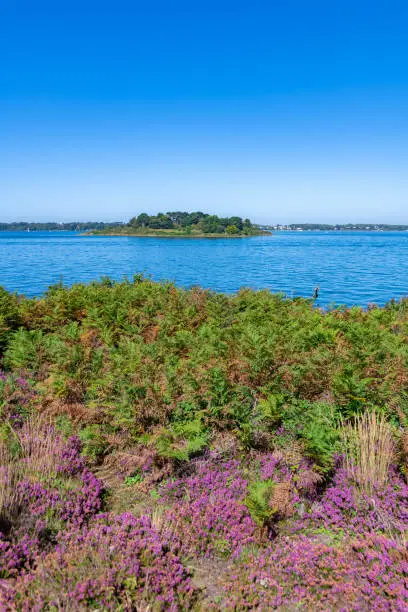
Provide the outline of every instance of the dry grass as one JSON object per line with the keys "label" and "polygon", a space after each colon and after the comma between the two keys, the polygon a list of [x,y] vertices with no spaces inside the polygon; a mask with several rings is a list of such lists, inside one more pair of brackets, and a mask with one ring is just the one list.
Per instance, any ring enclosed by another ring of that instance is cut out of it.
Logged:
{"label": "dry grass", "polygon": [[18,439],[21,451],[19,463],[24,465],[25,478],[29,478],[32,475],[36,475],[40,474],[42,478],[47,479],[55,474],[60,460],[63,444],[62,440],[51,423],[40,417],[32,417],[27,420],[22,428],[16,434]]}
{"label": "dry grass", "polygon": [[14,451],[11,450],[10,440],[0,439],[0,516],[10,517],[20,503],[17,486],[20,481],[28,479],[47,479],[53,476],[56,472],[60,459],[63,442],[49,422],[38,416],[28,419],[20,430],[12,430],[11,433],[14,437]]}
{"label": "dry grass", "polygon": [[156,529],[158,532],[162,532],[168,529],[168,525],[164,515],[164,508],[155,506],[151,512],[151,523],[152,527]]}
{"label": "dry grass", "polygon": [[103,408],[93,408],[82,403],[65,401],[60,398],[57,399],[50,397],[42,399],[41,412],[45,421],[54,422],[57,417],[62,416],[68,416],[73,424],[86,424],[97,423],[99,424],[104,422],[105,417]]}
{"label": "dry grass", "polygon": [[383,416],[379,416],[374,412],[367,412],[357,417],[353,425],[342,425],[345,453],[344,466],[350,476],[363,491],[371,493],[374,485],[379,486],[384,486],[388,479],[389,470],[395,455],[396,448],[393,434],[390,426]]}
{"label": "dry grass", "polygon": [[11,504],[13,505],[15,494],[15,472],[13,468],[13,464],[9,450],[4,441],[0,438],[0,518],[2,517],[5,511]]}

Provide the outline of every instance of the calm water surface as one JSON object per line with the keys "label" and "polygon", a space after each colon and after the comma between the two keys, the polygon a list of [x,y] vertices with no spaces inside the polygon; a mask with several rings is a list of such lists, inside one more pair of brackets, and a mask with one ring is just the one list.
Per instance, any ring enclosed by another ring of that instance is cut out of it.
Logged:
{"label": "calm water surface", "polygon": [[83,236],[69,232],[0,232],[0,284],[9,290],[32,296],[40,296],[48,286],[59,281],[61,276],[65,284],[85,282],[105,276],[120,279],[141,272],[157,280],[168,279],[183,287],[198,285],[218,291],[233,292],[244,286],[254,288],[268,288],[274,292],[309,297],[317,283],[321,290],[319,304],[326,307],[330,303],[366,306],[370,302],[383,304],[390,299],[408,295],[408,232],[386,232],[382,233],[362,232],[280,232],[273,235],[243,239],[181,239]]}

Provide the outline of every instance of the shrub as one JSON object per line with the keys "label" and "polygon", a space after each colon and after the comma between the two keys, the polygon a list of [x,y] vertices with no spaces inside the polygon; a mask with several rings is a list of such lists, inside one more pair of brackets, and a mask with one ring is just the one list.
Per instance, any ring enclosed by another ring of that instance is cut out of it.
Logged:
{"label": "shrub", "polygon": [[178,542],[178,550],[185,555],[202,555],[209,557],[222,549],[222,556],[226,556],[227,552],[235,557],[239,555],[243,547],[254,542],[255,524],[243,502],[247,491],[247,482],[243,476],[243,472],[238,460],[219,460],[212,454],[208,460],[195,459],[190,466],[192,473],[169,482],[161,491],[162,504],[172,504],[164,516],[171,532],[171,541]]}
{"label": "shrub", "polygon": [[120,610],[150,609],[165,610],[192,609],[200,593],[192,584],[189,572],[178,558],[165,544],[146,516],[138,519],[127,513],[116,517],[102,516],[88,527],[84,527],[81,533],[75,530],[69,531],[60,538],[58,548],[38,560],[34,569],[18,578],[11,589],[0,594],[0,603],[3,609],[42,610],[46,609],[81,610],[87,609]]}
{"label": "shrub", "polygon": [[408,494],[408,486],[395,471],[391,470],[386,484],[382,486],[377,486],[373,484],[369,491],[356,485],[353,472],[351,478],[344,468],[337,468],[333,478],[320,500],[314,502],[310,513],[306,514],[296,527],[303,529],[308,526],[315,528],[323,526],[335,530],[342,530],[351,534],[368,534],[374,532],[381,532],[389,537],[404,541],[408,522],[408,508],[406,502]]}
{"label": "shrub", "polygon": [[329,546],[315,538],[297,537],[280,539],[265,549],[245,556],[229,571],[224,586],[226,593],[222,608],[226,610],[276,610],[299,609],[324,611],[331,610],[380,610],[386,612],[406,610],[408,605],[408,589],[406,583],[406,549],[381,536],[375,535],[366,538],[355,539],[344,548]]}

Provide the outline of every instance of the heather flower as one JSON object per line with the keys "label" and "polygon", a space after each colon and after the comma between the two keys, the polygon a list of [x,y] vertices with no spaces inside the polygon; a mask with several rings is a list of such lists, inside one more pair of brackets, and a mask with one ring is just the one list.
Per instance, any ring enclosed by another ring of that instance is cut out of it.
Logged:
{"label": "heather flower", "polygon": [[237,460],[221,461],[213,458],[209,460],[199,460],[194,463],[194,473],[190,476],[169,482],[162,493],[162,500],[166,502],[173,501],[172,507],[165,513],[165,522],[171,532],[171,537],[178,540],[180,549],[185,554],[198,554],[208,556],[218,551],[220,546],[234,556],[238,555],[242,547],[253,542],[256,526],[243,502],[248,484],[243,475],[241,465]]}
{"label": "heather flower", "polygon": [[321,500],[313,505],[311,513],[305,518],[304,522],[298,523],[301,527],[321,525],[333,529],[340,529],[359,534],[381,531],[386,534],[402,534],[406,532],[408,521],[408,486],[402,479],[395,470],[390,472],[389,480],[386,486],[373,486],[371,496],[357,488],[344,469],[339,468],[334,476],[332,484],[326,490]]}
{"label": "heather flower", "polygon": [[75,609],[99,606],[106,610],[132,610],[150,603],[159,609],[174,611],[193,607],[200,591],[191,583],[191,574],[162,540],[157,530],[153,528],[148,517],[136,518],[128,513],[119,516],[101,515],[93,522],[79,530],[74,526],[61,535],[55,549],[39,559],[35,568],[20,575],[14,583],[12,589],[0,591],[0,605],[5,609],[12,609],[14,604],[25,610],[40,610],[58,605],[63,608]]}
{"label": "heather flower", "polygon": [[381,536],[374,536],[354,541],[344,548],[330,547],[316,539],[301,536],[280,538],[257,554],[248,554],[236,563],[223,584],[226,595],[222,608],[227,610],[258,609],[262,610],[296,608],[312,610],[329,610],[338,609],[346,611],[358,610],[403,611],[408,610],[407,549]]}

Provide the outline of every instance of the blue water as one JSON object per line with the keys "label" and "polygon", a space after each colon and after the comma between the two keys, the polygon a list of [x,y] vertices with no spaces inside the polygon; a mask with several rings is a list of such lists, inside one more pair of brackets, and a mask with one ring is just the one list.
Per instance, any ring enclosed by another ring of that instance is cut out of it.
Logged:
{"label": "blue water", "polygon": [[292,296],[310,297],[317,283],[321,291],[318,304],[326,306],[332,303],[365,306],[369,303],[383,304],[392,298],[399,298],[408,294],[408,233],[398,232],[290,232],[244,239],[180,239],[82,236],[72,232],[0,232],[0,284],[9,290],[32,296],[40,296],[49,285],[59,282],[61,276],[65,284],[85,282],[105,276],[118,279],[141,272],[157,280],[168,279],[183,287],[197,285],[223,292],[235,292],[241,287],[266,288]]}

